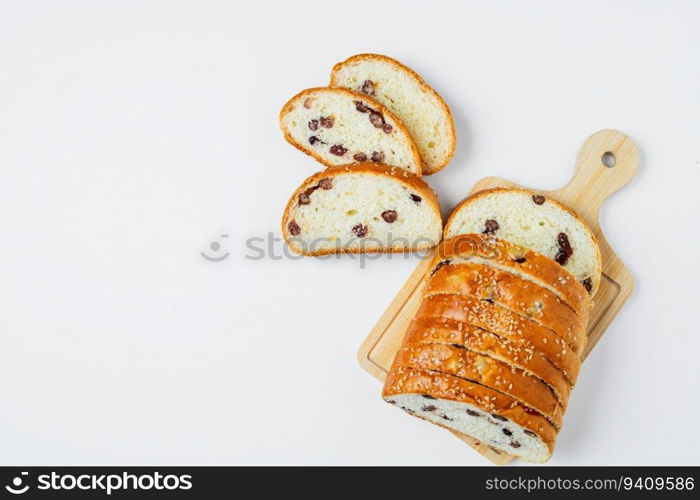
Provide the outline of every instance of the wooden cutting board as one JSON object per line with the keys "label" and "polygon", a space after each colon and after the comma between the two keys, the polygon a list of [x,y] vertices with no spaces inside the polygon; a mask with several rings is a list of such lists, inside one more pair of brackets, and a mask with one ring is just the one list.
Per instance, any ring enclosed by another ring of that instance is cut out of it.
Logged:
{"label": "wooden cutting board", "polygon": [[[639,153],[635,144],[623,133],[613,130],[602,130],[592,135],[579,150],[573,178],[561,189],[550,191],[532,190],[554,199],[574,209],[588,224],[598,239],[602,256],[602,278],[600,287],[594,298],[594,305],[588,324],[588,343],[583,355],[583,360],[589,354],[632,293],[634,283],[630,273],[608,243],[599,225],[599,210],[605,199],[630,181],[639,168]],[[360,365],[379,380],[384,380],[409,324],[419,307],[420,295],[434,250],[427,257],[423,258],[360,347],[358,357]],[[467,436],[454,432],[456,436],[471,446],[495,464],[508,464],[513,457],[493,449]],[[495,177],[487,177],[477,182],[470,193],[493,187],[519,187],[515,183]]]}

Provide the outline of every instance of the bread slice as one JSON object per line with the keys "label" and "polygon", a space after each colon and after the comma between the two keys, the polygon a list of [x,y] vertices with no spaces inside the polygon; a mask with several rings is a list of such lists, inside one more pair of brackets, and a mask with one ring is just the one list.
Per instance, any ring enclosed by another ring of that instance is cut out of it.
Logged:
{"label": "bread slice", "polygon": [[587,225],[573,210],[554,200],[527,190],[518,188],[495,188],[478,192],[465,199],[454,209],[445,226],[445,238],[471,233],[484,233],[529,248],[554,260],[562,266],[594,296],[599,286],[601,277],[601,256],[596,238]]}
{"label": "bread slice", "polygon": [[402,122],[414,138],[423,161],[423,174],[429,175],[437,172],[446,166],[454,155],[456,140],[455,128],[451,112],[442,97],[421,78],[416,72],[399,62],[384,55],[370,54],[359,54],[335,65],[331,74],[330,83],[331,87],[342,87],[371,96],[392,111]]}
{"label": "bread slice", "polygon": [[538,378],[526,373],[521,369],[513,367],[494,359],[457,346],[442,344],[425,344],[413,345],[405,343],[398,351],[393,363],[394,368],[399,366],[424,369],[456,376],[487,387],[509,396],[541,413],[557,428],[562,427],[563,407],[551,388]]}
{"label": "bread slice", "polygon": [[302,91],[285,104],[280,113],[280,124],[286,141],[329,167],[370,161],[400,167],[416,175],[421,176],[421,159],[413,139],[402,123],[387,109],[371,97],[340,88],[313,88]]}
{"label": "bread slice", "polygon": [[580,352],[586,344],[587,336],[584,324],[574,311],[548,290],[521,278],[509,272],[499,270],[485,264],[455,261],[439,268],[429,279],[423,291],[423,296],[447,293],[470,296],[491,302],[529,319],[551,330]]}
{"label": "bread slice", "polygon": [[551,457],[556,439],[556,429],[546,418],[531,408],[504,394],[456,377],[427,370],[399,367],[388,373],[382,394],[384,400],[419,418],[472,437],[496,449],[530,462],[543,463]]}
{"label": "bread slice", "polygon": [[437,245],[441,239],[442,219],[437,197],[429,186],[419,178],[401,169],[380,164],[364,163],[356,166],[333,167],[309,177],[294,193],[287,204],[282,220],[282,233],[292,251],[305,255],[320,255],[332,253],[399,252],[427,249]]}
{"label": "bread slice", "polygon": [[508,339],[517,341],[524,340],[531,344],[548,360],[560,369],[571,384],[575,384],[580,368],[581,362],[578,356],[569,345],[548,329],[529,321],[525,320],[516,314],[492,304],[471,297],[454,295],[435,295],[424,298],[415,317],[419,319],[433,318],[450,320],[469,324]]}
{"label": "bread slice", "polygon": [[472,233],[453,237],[442,242],[431,264],[432,273],[439,267],[451,262],[465,261],[486,264],[497,269],[510,272],[550,291],[571,307],[582,320],[586,324],[592,305],[590,296],[584,287],[567,271],[551,259],[529,249],[489,235]]}
{"label": "bread slice", "polygon": [[452,320],[432,318],[415,319],[410,325],[404,340],[405,345],[434,344],[438,343],[458,346],[503,362],[509,365],[520,369],[539,378],[555,392],[561,404],[565,407],[569,399],[571,391],[570,383],[559,369],[544,357],[534,345],[525,339],[516,340],[506,337],[502,337],[471,325]]}

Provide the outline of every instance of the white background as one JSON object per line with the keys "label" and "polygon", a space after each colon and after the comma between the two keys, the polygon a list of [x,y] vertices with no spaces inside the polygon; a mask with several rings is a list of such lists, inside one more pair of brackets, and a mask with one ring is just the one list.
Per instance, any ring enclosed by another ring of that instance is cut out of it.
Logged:
{"label": "white background", "polygon": [[[276,118],[282,103],[303,88],[326,84],[332,64],[360,51],[386,53],[417,69],[444,97],[454,112],[458,135],[457,155],[447,169],[428,179],[439,194],[446,214],[482,176],[498,175],[539,189],[555,189],[569,180],[577,148],[591,133],[603,128],[621,129],[638,143],[644,163],[635,180],[605,203],[600,217],[608,239],[636,277],[637,290],[586,363],[570,405],[552,464],[697,464],[700,368],[698,191],[700,174],[700,10],[695,2],[499,2],[426,1],[296,2],[2,1],[0,5],[0,463],[11,464],[485,464],[485,460],[445,431],[408,417],[379,400],[380,384],[357,365],[356,349],[414,267],[417,261],[383,257],[360,269],[357,259],[247,260],[246,238],[276,234],[287,196],[320,165],[283,142]],[[219,264],[205,261],[200,255],[216,239],[231,256]]]}

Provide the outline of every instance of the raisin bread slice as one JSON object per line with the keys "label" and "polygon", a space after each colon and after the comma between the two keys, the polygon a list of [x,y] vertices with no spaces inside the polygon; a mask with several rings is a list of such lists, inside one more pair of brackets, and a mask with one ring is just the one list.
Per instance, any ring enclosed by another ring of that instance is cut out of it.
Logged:
{"label": "raisin bread slice", "polygon": [[285,104],[280,113],[280,124],[286,140],[294,146],[329,167],[369,161],[400,167],[416,175],[421,176],[421,159],[413,139],[402,123],[387,109],[371,97],[340,88],[313,88],[302,91]]}
{"label": "raisin bread slice", "polygon": [[454,155],[456,140],[455,128],[451,112],[442,97],[421,78],[416,72],[399,62],[384,55],[370,54],[359,54],[335,65],[331,74],[330,83],[331,87],[343,87],[371,96],[392,111],[402,122],[414,138],[423,161],[423,173],[429,175],[437,172],[446,166]]}
{"label": "raisin bread slice", "polygon": [[445,319],[472,325],[502,337],[517,341],[524,340],[531,344],[548,360],[563,372],[564,376],[574,385],[580,371],[581,361],[577,354],[561,339],[551,331],[541,326],[523,319],[511,312],[490,303],[466,296],[448,295],[435,295],[424,298],[415,317],[419,319],[426,319],[430,318]]}
{"label": "raisin bread slice", "polygon": [[450,262],[469,261],[488,265],[497,269],[510,272],[550,291],[571,307],[586,324],[592,305],[590,296],[582,284],[577,281],[569,272],[549,258],[529,249],[489,235],[472,233],[453,237],[443,241],[431,265],[432,271]]}
{"label": "raisin bread slice", "polygon": [[412,415],[443,427],[472,437],[496,449],[530,462],[541,463],[546,462],[553,452],[557,431],[547,419],[531,408],[504,394],[453,376],[419,369],[399,367],[391,370],[387,376],[382,394],[383,399]]}
{"label": "raisin bread slice", "polygon": [[438,244],[441,238],[442,220],[437,197],[429,186],[419,178],[401,169],[380,164],[365,163],[358,165],[329,168],[310,177],[294,192],[287,205],[282,220],[282,230],[284,238],[294,252],[305,255],[320,255],[332,253],[399,252],[428,249]]}
{"label": "raisin bread slice", "polygon": [[502,337],[471,325],[451,320],[432,318],[415,319],[410,325],[404,340],[405,345],[435,344],[439,343],[462,347],[469,350],[495,359],[524,371],[539,378],[553,390],[564,407],[568,403],[572,387],[562,372],[536,349],[534,345],[525,339],[514,340],[507,337]]}
{"label": "raisin bread slice", "polygon": [[425,344],[413,345],[404,343],[397,353],[393,363],[395,367],[399,366],[422,369],[453,375],[503,393],[536,410],[546,417],[557,429],[561,427],[564,409],[552,389],[541,380],[528,374],[521,370],[494,359],[457,346],[441,344]]}
{"label": "raisin bread slice", "polygon": [[454,209],[445,226],[445,238],[467,233],[483,233],[527,247],[554,260],[562,266],[594,296],[599,286],[601,277],[601,256],[596,237],[584,221],[571,209],[556,201],[524,189],[516,188],[495,188],[478,192],[465,199]]}
{"label": "raisin bread slice", "polygon": [[585,326],[575,312],[552,293],[543,288],[506,271],[501,271],[487,265],[477,263],[455,261],[438,269],[429,279],[423,291],[423,296],[448,293],[450,294],[465,295],[485,300],[510,310],[551,330],[580,352],[586,344],[587,338]]}

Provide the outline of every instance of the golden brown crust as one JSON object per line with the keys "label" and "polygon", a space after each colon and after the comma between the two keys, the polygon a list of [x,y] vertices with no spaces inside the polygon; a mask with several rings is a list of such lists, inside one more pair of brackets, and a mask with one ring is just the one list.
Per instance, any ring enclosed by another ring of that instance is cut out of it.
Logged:
{"label": "golden brown crust", "polygon": [[336,76],[337,72],[345,65],[351,64],[357,61],[372,59],[378,59],[393,65],[410,74],[419,84],[424,90],[434,96],[447,116],[451,133],[450,137],[451,141],[450,147],[444,161],[440,164],[432,168],[427,168],[426,162],[422,163],[424,170],[423,175],[431,175],[441,170],[450,162],[454,155],[456,147],[456,133],[453,116],[450,109],[440,94],[436,91],[416,72],[411,68],[400,62],[392,58],[385,55],[369,53],[363,53],[352,56],[344,61],[335,64],[331,72],[330,87],[337,87]]}
{"label": "golden brown crust", "polygon": [[432,270],[443,260],[479,258],[493,265],[500,266],[531,277],[542,282],[556,291],[560,298],[572,308],[582,320],[585,325],[592,306],[591,298],[585,288],[564,268],[554,261],[543,255],[521,246],[488,235],[472,233],[453,237],[443,241],[431,265]]}
{"label": "golden brown crust", "polygon": [[470,296],[495,303],[550,329],[573,347],[576,352],[581,352],[587,340],[586,330],[583,323],[573,310],[554,294],[546,289],[506,271],[502,271],[487,265],[467,261],[441,266],[429,279],[423,292],[423,296],[445,293]]}
{"label": "golden brown crust", "polygon": [[444,344],[425,344],[413,345],[405,343],[398,351],[393,363],[392,370],[399,367],[406,367],[424,369],[456,376],[505,394],[543,414],[557,428],[562,426],[563,408],[551,388],[538,378],[528,374],[522,370],[508,365],[495,359],[462,348]]}
{"label": "golden brown crust", "polygon": [[[553,331],[530,319],[522,316],[498,304],[483,300],[471,295],[444,293],[435,293],[424,296],[423,303],[435,297],[437,302],[455,300],[461,300],[461,307],[472,316],[479,315],[487,324],[486,329],[495,333],[500,334],[505,330],[509,331],[530,330],[541,336],[547,335],[547,339],[552,338],[557,345],[561,345],[563,350],[572,351],[576,353],[580,352],[577,347],[572,345]],[[475,324],[471,321],[467,320],[468,323]],[[451,318],[461,321],[459,318]]]}
{"label": "golden brown crust", "polygon": [[492,357],[510,365],[521,369],[539,378],[552,388],[565,409],[571,392],[571,385],[561,371],[549,361],[526,339],[513,340],[506,337],[501,337],[474,326],[452,320],[432,318],[414,319],[411,324],[404,339],[404,345],[415,345],[439,343],[459,346],[486,356]]}
{"label": "golden brown crust", "polygon": [[568,380],[574,384],[580,370],[581,361],[577,354],[567,344],[551,331],[534,323],[527,321],[507,310],[486,302],[471,297],[454,295],[434,295],[424,299],[415,317],[419,319],[436,318],[443,318],[473,325],[502,337],[515,340],[524,339],[533,344],[545,357],[562,371]]}
{"label": "golden brown crust", "polygon": [[[310,187],[316,185],[321,179],[334,177],[348,173],[363,173],[381,176],[390,176],[405,184],[413,190],[419,193],[423,200],[429,204],[436,215],[441,221],[441,211],[437,196],[430,186],[420,178],[400,168],[373,162],[365,162],[363,163],[330,167],[307,178],[294,192],[290,198],[284,210],[281,225],[283,237],[288,244],[290,239],[288,227],[290,220],[290,212],[297,202],[299,195]],[[290,245],[290,249],[295,252],[310,256],[326,255],[331,253],[335,253],[339,250],[321,249],[315,252],[297,252],[297,249]],[[403,252],[407,250],[396,248],[391,248],[384,250],[377,250],[373,249],[363,250],[367,253],[394,253]],[[360,253],[361,249],[352,248],[340,250],[344,253]]]}
{"label": "golden brown crust", "polygon": [[[597,253],[597,272],[591,277],[592,285],[591,291],[589,297],[594,296],[598,289],[600,284],[602,268],[602,259],[597,238],[588,225],[574,210],[552,198],[546,197],[547,201],[552,203],[575,218],[586,230],[593,243]],[[495,187],[497,188],[484,189],[471,194],[461,201],[452,211],[445,224],[444,230],[444,234],[447,235],[449,228],[457,214],[464,206],[478,199],[492,194],[496,192],[518,192],[525,193],[529,195],[534,195],[538,193],[522,188],[511,188]]]}
{"label": "golden brown crust", "polygon": [[290,99],[282,108],[279,115],[279,123],[285,140],[299,150],[312,157],[327,167],[336,167],[322,158],[317,152],[303,144],[295,140],[284,126],[283,121],[284,116],[295,109],[296,105],[303,103],[303,100],[315,93],[321,91],[329,91],[347,94],[351,98],[365,101],[381,114],[390,118],[405,137],[413,158],[413,162],[417,171],[414,175],[418,176],[422,175],[422,161],[417,147],[411,135],[404,125],[393,113],[380,103],[371,97],[364,94],[360,94],[344,88],[336,87],[316,87],[303,90]]}
{"label": "golden brown crust", "polygon": [[[400,367],[395,370],[390,371],[385,381],[382,397],[390,403],[392,396],[410,393],[426,395],[439,399],[449,400],[473,405],[486,412],[504,417],[538,435],[547,446],[552,453],[557,432],[554,426],[541,414],[519,403],[509,396],[492,390],[480,385],[449,375],[418,369]],[[509,449],[505,452],[518,456],[518,449]]]}

